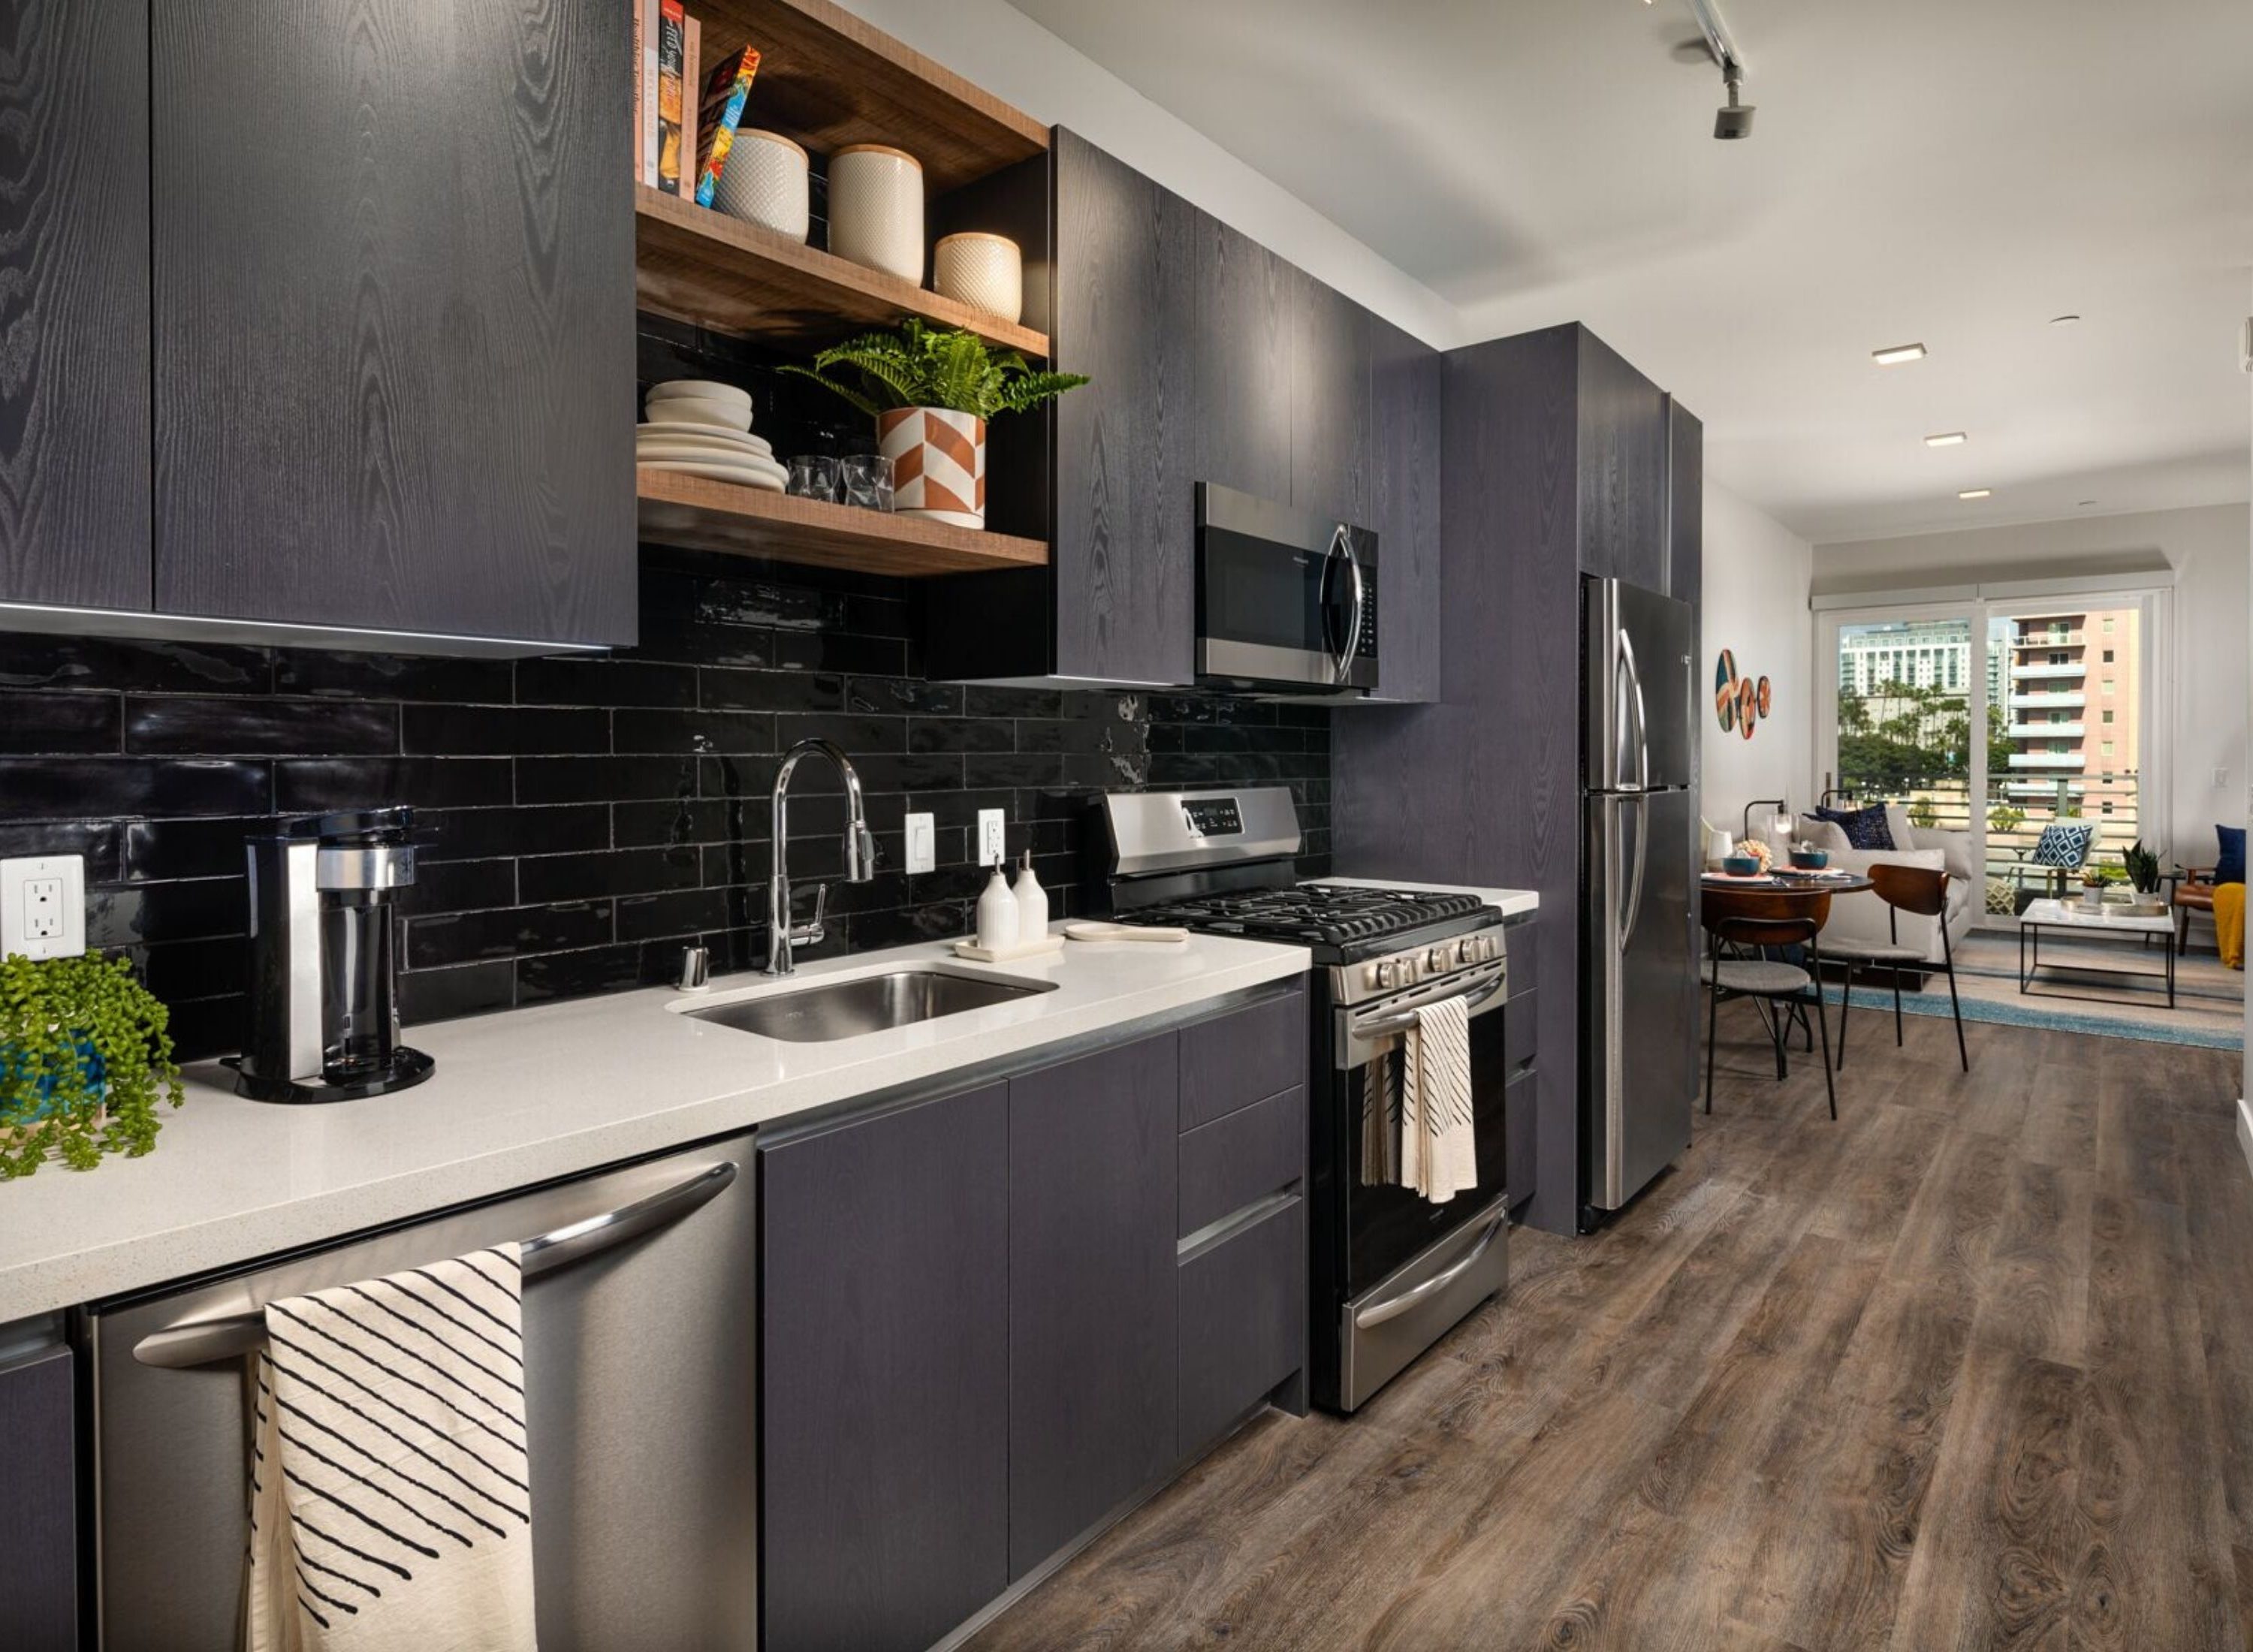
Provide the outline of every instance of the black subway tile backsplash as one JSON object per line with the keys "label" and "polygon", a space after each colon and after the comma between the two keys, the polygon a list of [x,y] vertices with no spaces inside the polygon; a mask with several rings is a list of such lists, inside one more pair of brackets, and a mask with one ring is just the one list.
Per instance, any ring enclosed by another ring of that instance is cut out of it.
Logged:
{"label": "black subway tile backsplash", "polygon": [[[287,816],[398,802],[417,808],[421,846],[416,884],[401,893],[403,1014],[410,1023],[672,979],[683,944],[709,944],[717,971],[755,967],[764,960],[770,792],[781,749],[810,735],[836,740],[856,762],[880,851],[873,882],[831,888],[828,938],[810,958],[965,933],[985,875],[970,862],[977,811],[1003,810],[1012,855],[1029,848],[1059,917],[1075,910],[1091,792],[1129,785],[1286,782],[1300,798],[1310,872],[1325,869],[1329,787],[1326,710],[1191,694],[978,687],[927,680],[916,672],[919,602],[911,582],[657,552],[645,555],[641,646],[619,655],[497,661],[0,635],[0,854],[81,854],[87,857],[90,938],[136,958],[171,1008],[175,1042],[190,1057],[237,1049],[244,1025],[248,913],[242,840]],[[790,856],[802,918],[812,910],[813,882],[839,875],[846,805],[834,769],[812,759],[793,776]],[[910,878],[902,868],[905,812],[935,815],[938,869]]]}

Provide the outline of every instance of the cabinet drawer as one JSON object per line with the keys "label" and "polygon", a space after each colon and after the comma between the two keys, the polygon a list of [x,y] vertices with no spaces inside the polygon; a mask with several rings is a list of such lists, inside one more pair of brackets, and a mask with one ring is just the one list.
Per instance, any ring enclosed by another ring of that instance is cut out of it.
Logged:
{"label": "cabinet drawer", "polygon": [[1295,1195],[1255,1226],[1186,1261],[1179,1270],[1178,1439],[1185,1455],[1208,1444],[1306,1362],[1306,1203]]}
{"label": "cabinet drawer", "polygon": [[1295,986],[1288,994],[1182,1029],[1180,1049],[1180,1130],[1187,1132],[1305,1082],[1308,1055],[1305,993]]}
{"label": "cabinet drawer", "polygon": [[1303,1177],[1307,1144],[1305,1089],[1294,1088],[1182,1134],[1179,1139],[1179,1233],[1184,1237],[1286,1188]]}
{"label": "cabinet drawer", "polygon": [[1509,1077],[1514,1077],[1533,1062],[1537,1054],[1538,1017],[1538,994],[1529,992],[1511,996],[1503,1008],[1503,1022],[1504,1071]]}

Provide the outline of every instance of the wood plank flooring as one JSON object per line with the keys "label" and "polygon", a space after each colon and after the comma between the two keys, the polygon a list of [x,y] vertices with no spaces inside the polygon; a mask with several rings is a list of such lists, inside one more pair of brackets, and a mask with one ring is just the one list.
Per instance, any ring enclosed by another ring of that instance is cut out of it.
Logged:
{"label": "wood plank flooring", "polygon": [[1902,1051],[1873,1017],[1840,1083],[1840,1121],[1824,1119],[1820,1071],[1803,1058],[1781,1085],[1743,1011],[1725,1015],[1717,1106],[1684,1163],[1598,1238],[1512,1234],[1512,1286],[1353,1419],[1261,1418],[972,1641],[976,1652],[1099,1648],[1616,1649],[2138,1649],[2169,1652],[2253,1647],[2253,1187],[2235,1136],[2236,1054],[1972,1024],[1972,1075],[1958,1072],[1950,1022],[1912,1016]]}

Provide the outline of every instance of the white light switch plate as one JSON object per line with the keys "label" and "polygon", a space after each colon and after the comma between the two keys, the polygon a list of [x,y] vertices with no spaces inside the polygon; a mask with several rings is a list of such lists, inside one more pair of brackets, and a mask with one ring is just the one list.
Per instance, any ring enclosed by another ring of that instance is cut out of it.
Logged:
{"label": "white light switch plate", "polygon": [[905,817],[905,872],[910,875],[935,871],[935,828],[933,814],[927,812],[910,812]]}
{"label": "white light switch plate", "polygon": [[1007,859],[1004,811],[994,809],[979,810],[977,816],[977,862],[981,868],[1001,864]]}
{"label": "white light switch plate", "polygon": [[0,860],[0,953],[25,956],[35,960],[80,955],[85,951],[86,905],[83,857],[71,855]]}

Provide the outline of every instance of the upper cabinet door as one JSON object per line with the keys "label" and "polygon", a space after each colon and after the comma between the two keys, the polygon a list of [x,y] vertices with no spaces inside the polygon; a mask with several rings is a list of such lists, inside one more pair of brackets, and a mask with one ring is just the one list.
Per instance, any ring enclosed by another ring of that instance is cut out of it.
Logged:
{"label": "upper cabinet door", "polygon": [[1090,375],[1091,382],[1056,403],[1055,526],[1052,546],[1057,672],[1113,683],[1186,684],[1194,678],[1194,512],[1192,484],[1193,208],[1069,131],[1056,131],[1056,315],[1052,331],[1057,367]]}
{"label": "upper cabinet door", "polygon": [[1664,591],[1668,584],[1666,480],[1670,437],[1666,394],[1602,341],[1583,329],[1580,331],[1579,503],[1581,571]]}
{"label": "upper cabinet door", "polygon": [[1290,361],[1292,484],[1290,503],[1328,518],[1364,527],[1371,523],[1371,318],[1366,311],[1315,278],[1294,268],[1290,273],[1293,295]]}
{"label": "upper cabinet door", "polygon": [[0,7],[0,600],[145,610],[151,601],[150,550],[148,10],[133,0],[19,0]]}
{"label": "upper cabinet door", "polygon": [[1197,439],[1194,456],[1195,480],[1216,482],[1270,500],[1288,501],[1292,486],[1292,351],[1294,284],[1301,277],[1280,258],[1228,226],[1200,212],[1195,214],[1195,390]]}
{"label": "upper cabinet door", "polygon": [[1698,604],[1702,592],[1702,422],[1670,399],[1671,457],[1669,479],[1670,562],[1668,590],[1677,599]]}
{"label": "upper cabinet door", "polygon": [[157,606],[173,613],[562,642],[631,642],[635,597],[633,221],[625,133],[631,17],[618,0],[557,0],[548,5],[432,5],[422,0],[296,0],[296,3],[153,0],[151,108]]}
{"label": "upper cabinet door", "polygon": [[1378,533],[1380,561],[1379,642],[1381,666],[1378,697],[1387,701],[1435,702],[1440,695],[1440,453],[1444,364],[1441,353],[1374,316],[1369,319],[1371,343],[1371,520]]}

